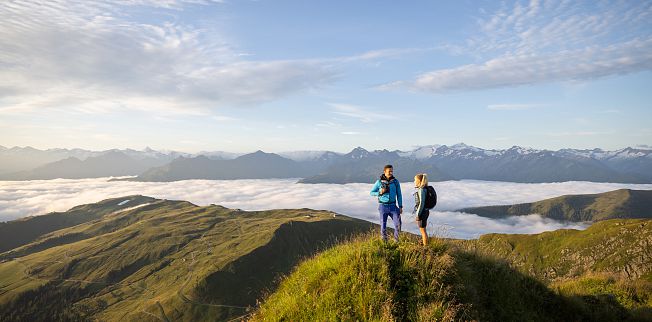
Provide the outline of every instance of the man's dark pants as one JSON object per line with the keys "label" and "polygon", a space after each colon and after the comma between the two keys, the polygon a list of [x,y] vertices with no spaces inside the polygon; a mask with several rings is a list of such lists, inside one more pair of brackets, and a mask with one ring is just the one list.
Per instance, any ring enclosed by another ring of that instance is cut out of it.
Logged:
{"label": "man's dark pants", "polygon": [[381,236],[384,241],[388,240],[387,239],[386,227],[388,216],[391,216],[394,224],[394,237],[397,242],[399,238],[399,234],[401,227],[401,220],[400,211],[398,207],[394,204],[384,204],[380,203],[378,207],[381,223]]}

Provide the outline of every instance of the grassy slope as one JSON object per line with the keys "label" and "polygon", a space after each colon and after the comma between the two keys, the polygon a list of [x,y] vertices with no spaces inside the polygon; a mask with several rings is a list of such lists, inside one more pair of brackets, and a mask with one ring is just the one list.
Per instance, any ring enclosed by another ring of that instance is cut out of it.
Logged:
{"label": "grassy slope", "polygon": [[[226,319],[245,314],[265,290],[274,288],[280,275],[288,272],[300,259],[328,246],[340,238],[371,229],[371,224],[342,216],[334,217],[333,213],[306,209],[245,212],[214,206],[200,207],[184,201],[155,200],[149,204],[135,209],[106,213],[94,220],[47,234],[31,243],[0,255],[3,261],[0,265],[0,320],[98,319],[103,320],[167,320],[184,321]],[[109,202],[116,204],[126,198],[119,198]]]}
{"label": "grassy slope", "polygon": [[121,200],[129,199],[129,202],[119,206],[115,199],[108,199],[97,203],[77,206],[65,212],[53,212],[45,215],[29,217],[7,222],[0,222],[0,236],[4,236],[0,241],[0,253],[4,252],[31,242],[43,235],[61,229],[70,227],[97,219],[106,214],[135,206],[141,204],[152,202],[154,198],[142,196],[128,196],[120,199]]}
{"label": "grassy slope", "polygon": [[592,272],[608,273],[624,278],[636,279],[645,276],[652,270],[652,221],[641,219],[615,219],[596,223],[582,231],[565,229],[533,235],[509,234],[489,234],[481,236],[478,240],[466,241],[461,242],[470,250],[477,251],[507,260],[520,270],[545,281],[554,281],[577,277]]}
{"label": "grassy slope", "polygon": [[560,230],[533,235],[488,234],[477,240],[455,242],[466,250],[508,262],[518,271],[537,278],[562,295],[591,301],[597,298],[604,301],[615,301],[629,310],[641,320],[652,321],[652,220],[636,219],[616,219],[598,222],[583,231],[573,230]]}
{"label": "grassy slope", "polygon": [[548,288],[541,282],[512,268],[505,261],[497,261],[481,254],[467,252],[456,244],[436,239],[427,249],[418,246],[415,240],[404,241],[398,244],[385,244],[373,238],[362,238],[356,241],[336,246],[299,265],[293,273],[282,282],[278,290],[269,296],[253,317],[253,321],[325,321],[344,320],[399,321],[471,320],[492,321],[617,321],[634,319],[636,315],[611,298],[589,295],[565,295]]}
{"label": "grassy slope", "polygon": [[559,220],[580,221],[595,221],[620,218],[652,218],[652,190],[639,190],[622,189],[599,194],[573,195],[562,196],[531,203],[518,204],[514,205],[480,207],[460,209],[460,211],[487,217],[496,218],[534,214],[539,214],[543,216]]}

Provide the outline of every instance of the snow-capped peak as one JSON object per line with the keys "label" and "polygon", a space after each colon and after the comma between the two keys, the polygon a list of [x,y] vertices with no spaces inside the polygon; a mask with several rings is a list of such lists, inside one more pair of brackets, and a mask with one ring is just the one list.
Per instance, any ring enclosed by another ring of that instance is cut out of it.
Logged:
{"label": "snow-capped peak", "polygon": [[461,150],[463,149],[474,148],[464,143],[460,142],[460,143],[455,144],[449,147],[452,149],[457,150]]}
{"label": "snow-capped peak", "polygon": [[509,149],[508,150],[508,151],[515,152],[522,155],[526,155],[540,152],[542,151],[538,150],[527,147],[514,146]]}
{"label": "snow-capped peak", "polygon": [[370,152],[361,147],[357,147],[354,149],[348,154],[351,158],[356,159],[362,158],[368,156]]}
{"label": "snow-capped peak", "polygon": [[559,151],[561,152],[572,155],[595,159],[600,161],[613,160],[624,160],[633,159],[637,158],[644,157],[652,158],[652,150],[648,150],[628,147],[613,151],[606,151],[598,148],[589,150],[567,149],[563,149]]}
{"label": "snow-capped peak", "polygon": [[412,152],[412,155],[417,159],[426,159],[431,157],[437,150],[437,149],[441,147],[441,145],[431,145],[427,146],[424,146],[417,149]]}

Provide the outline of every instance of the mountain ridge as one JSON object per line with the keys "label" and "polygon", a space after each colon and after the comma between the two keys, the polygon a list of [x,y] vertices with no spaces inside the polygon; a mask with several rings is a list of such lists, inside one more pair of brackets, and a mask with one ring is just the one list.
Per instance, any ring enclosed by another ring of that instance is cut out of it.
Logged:
{"label": "mountain ridge", "polygon": [[234,159],[228,160],[212,160],[207,157],[202,155],[191,158],[177,158],[170,163],[160,167],[152,168],[134,178],[121,179],[127,181],[171,181],[193,179],[252,179],[275,178],[296,178],[305,175],[306,171],[300,164],[292,160],[284,158],[279,155],[271,153],[266,153],[259,150],[253,153],[242,155]]}
{"label": "mountain ridge", "polygon": [[502,218],[510,216],[520,216],[534,214],[538,214],[544,217],[557,220],[578,222],[587,221],[595,221],[620,218],[652,218],[652,190],[620,189],[603,193],[578,195],[566,195],[547,199],[535,202],[518,204],[463,208],[457,211],[492,218]]}
{"label": "mountain ridge", "polygon": [[545,282],[561,282],[588,274],[603,273],[623,279],[648,279],[652,282],[652,252],[650,251],[652,243],[652,219],[609,219],[592,224],[585,230],[563,229],[530,235],[522,234],[501,234],[495,233],[482,235],[478,240],[458,241],[469,249],[509,261],[514,267]]}
{"label": "mountain ridge", "polygon": [[[597,149],[579,149],[541,150],[514,146],[508,149],[490,150],[474,147],[462,143],[453,145],[434,145],[418,147],[410,151],[368,150],[358,146],[348,153],[339,153],[328,151],[302,151],[271,153],[283,159],[288,169],[277,169],[280,177],[290,177],[303,178],[304,183],[332,183],[371,182],[377,175],[377,167],[384,163],[399,161],[412,166],[405,172],[430,172],[433,181],[472,179],[477,180],[502,181],[530,183],[547,182],[574,181],[637,183],[652,183],[652,150],[637,148],[628,148],[612,151]],[[121,152],[133,158],[135,163],[148,159],[150,163],[157,163],[142,171],[121,169],[115,173],[148,177],[147,181],[168,181],[192,178],[202,179],[221,178],[250,178],[245,173],[253,173],[258,170],[250,165],[237,166],[237,161],[256,153],[238,154],[218,151],[188,154],[171,151],[160,152],[147,148],[143,151],[127,150],[104,150],[99,155],[113,152]],[[57,174],[38,176],[27,172],[7,174],[7,169],[19,164],[25,167],[33,165],[43,152],[29,147],[22,157],[14,160],[8,151],[17,151],[16,147],[0,151],[0,178],[22,180],[53,177]],[[194,159],[201,160],[200,156],[215,161],[213,167],[205,165],[204,173],[197,172],[193,164],[187,164],[187,169],[176,168],[177,173],[166,178],[165,171],[172,171],[171,165],[179,167],[179,160]],[[99,177],[106,175],[86,169],[85,164],[68,166],[75,171],[62,176],[71,178],[90,177]],[[94,151],[74,150],[80,160],[86,160]],[[231,171],[240,172],[237,176],[219,172],[220,166],[226,166]],[[73,153],[72,150],[52,149],[51,153]],[[273,178],[268,174],[256,174],[255,178]],[[180,173],[184,171],[197,173],[191,175]],[[43,161],[51,160],[55,156],[49,156]],[[50,163],[41,166],[54,166]],[[334,180],[338,175],[342,178]]]}
{"label": "mountain ridge", "polygon": [[0,178],[6,180],[44,180],[62,178],[75,179],[135,175],[142,172],[152,167],[158,166],[165,162],[151,157],[145,157],[137,159],[121,151],[115,150],[110,150],[106,153],[95,156],[90,156],[83,160],[73,156],[46,164],[30,170],[2,175],[0,173]]}

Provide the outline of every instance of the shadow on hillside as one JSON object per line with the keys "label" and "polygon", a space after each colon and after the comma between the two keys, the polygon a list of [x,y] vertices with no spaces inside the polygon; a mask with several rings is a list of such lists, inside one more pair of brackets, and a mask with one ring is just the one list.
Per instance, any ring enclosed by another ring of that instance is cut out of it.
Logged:
{"label": "shadow on hillside", "polygon": [[[196,296],[203,302],[215,304],[245,307],[252,307],[256,305],[258,299],[271,290],[275,290],[283,276],[289,274],[302,260],[353,236],[370,231],[374,224],[362,222],[346,222],[339,220],[326,220],[328,221],[310,222],[294,221],[282,225],[275,233],[271,241],[263,246],[229,264],[223,269],[207,276],[196,288]],[[212,319],[225,319],[244,314],[244,309],[211,307],[205,314]],[[177,320],[183,317],[173,317]]]}
{"label": "shadow on hillside", "polygon": [[400,243],[383,243],[375,236],[361,238],[338,246],[304,262],[285,279],[276,292],[267,297],[252,317],[253,321],[278,320],[368,320],[391,321],[635,321],[635,315],[612,298],[601,296],[566,297],[552,290],[536,279],[510,267],[507,262],[465,251],[448,241],[433,238],[428,247],[420,247],[417,236],[404,236]]}
{"label": "shadow on hillside", "polygon": [[458,259],[456,267],[464,289],[461,293],[463,302],[470,303],[477,318],[482,321],[634,321],[634,315],[627,309],[617,302],[612,295],[580,296],[566,297],[551,290],[538,280],[522,273],[510,267],[506,262],[474,254],[459,251],[455,254]]}

